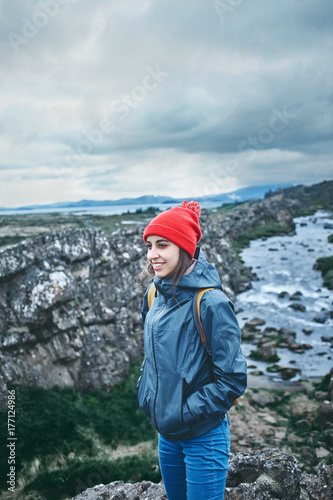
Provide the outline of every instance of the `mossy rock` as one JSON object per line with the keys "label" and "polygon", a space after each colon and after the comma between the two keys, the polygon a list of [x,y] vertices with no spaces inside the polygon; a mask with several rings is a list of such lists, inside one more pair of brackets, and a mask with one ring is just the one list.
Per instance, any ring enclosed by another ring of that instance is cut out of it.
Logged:
{"label": "mossy rock", "polygon": [[323,256],[325,257],[321,257],[316,260],[316,265],[315,263],[314,268],[321,271],[324,276],[328,271],[333,269],[333,256]]}
{"label": "mossy rock", "polygon": [[325,275],[325,278],[323,284],[325,286],[329,289],[332,290],[333,288],[333,270],[329,270]]}
{"label": "mossy rock", "polygon": [[329,289],[333,289],[333,256],[322,257],[318,258],[314,266],[313,266],[315,270],[320,270],[324,279],[323,284],[325,286]]}
{"label": "mossy rock", "polygon": [[274,365],[268,366],[266,369],[267,372],[272,373],[278,373],[280,370],[280,366],[275,364]]}
{"label": "mossy rock", "polygon": [[272,356],[267,356],[267,357],[260,352],[256,351],[251,351],[249,357],[254,360],[258,361],[262,361],[270,363],[274,363],[280,361],[280,357],[276,354],[270,355]]}

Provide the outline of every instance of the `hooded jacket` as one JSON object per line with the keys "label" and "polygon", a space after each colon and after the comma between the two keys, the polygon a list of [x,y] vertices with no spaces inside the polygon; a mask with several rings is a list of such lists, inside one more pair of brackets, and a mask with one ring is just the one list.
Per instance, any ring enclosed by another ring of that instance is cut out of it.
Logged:
{"label": "hooded jacket", "polygon": [[[207,262],[202,250],[199,248],[199,258],[194,268],[188,275],[183,275],[174,291],[175,301],[171,291],[172,279],[155,277],[154,282],[156,289],[155,298],[149,311],[147,297],[149,286],[145,294],[142,309],[142,318],[144,325],[144,341],[145,355],[137,385],[137,395],[140,408],[145,412],[154,428],[170,441],[193,438],[204,434],[218,426],[236,399],[245,391],[247,383],[247,365],[240,346],[241,333],[232,303],[222,290],[222,286],[215,266]],[[196,289],[214,287],[214,290],[205,291],[200,303],[201,320],[206,337],[213,356],[209,357],[196,328],[192,312],[192,301]]]}

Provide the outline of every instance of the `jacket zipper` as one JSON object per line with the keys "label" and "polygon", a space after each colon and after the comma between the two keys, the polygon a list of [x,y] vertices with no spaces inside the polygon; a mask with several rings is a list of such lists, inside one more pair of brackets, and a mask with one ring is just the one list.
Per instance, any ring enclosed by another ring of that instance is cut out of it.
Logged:
{"label": "jacket zipper", "polygon": [[163,293],[161,292],[165,299],[165,302],[164,307],[155,317],[152,324],[152,340],[153,354],[155,367],[156,375],[156,388],[154,400],[153,410],[154,418],[156,426],[157,431],[159,432],[159,429],[157,424],[156,413],[156,403],[158,390],[159,380],[157,366],[156,356],[155,349],[154,328],[155,321],[156,321],[159,316],[163,313],[166,308],[167,304],[167,299]]}
{"label": "jacket zipper", "polygon": [[181,420],[184,425],[183,412],[183,406],[184,396],[184,392],[186,381],[186,379],[184,378],[182,379],[181,396],[181,412],[180,410],[181,416]]}

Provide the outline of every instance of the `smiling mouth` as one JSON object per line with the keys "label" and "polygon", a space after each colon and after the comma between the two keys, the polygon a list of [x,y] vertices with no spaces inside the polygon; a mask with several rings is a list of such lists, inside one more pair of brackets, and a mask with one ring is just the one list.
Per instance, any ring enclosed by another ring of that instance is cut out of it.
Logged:
{"label": "smiling mouth", "polygon": [[156,270],[157,270],[161,268],[164,263],[152,263],[152,265],[155,271]]}

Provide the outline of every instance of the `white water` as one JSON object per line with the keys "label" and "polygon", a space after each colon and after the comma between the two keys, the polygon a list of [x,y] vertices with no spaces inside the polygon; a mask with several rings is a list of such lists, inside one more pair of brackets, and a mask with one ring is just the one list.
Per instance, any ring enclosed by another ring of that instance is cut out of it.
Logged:
{"label": "white water", "polygon": [[[241,255],[247,266],[252,266],[260,281],[252,281],[252,289],[237,295],[235,306],[236,310],[244,309],[237,316],[241,327],[249,320],[255,317],[263,318],[267,322],[262,327],[288,328],[296,332],[296,342],[309,344],[313,347],[300,355],[282,347],[276,350],[281,359],[278,364],[301,369],[301,374],[293,379],[323,376],[333,367],[333,350],[329,342],[324,342],[321,337],[333,337],[333,319],[328,319],[323,325],[314,321],[316,314],[322,310],[332,311],[333,299],[333,291],[323,287],[321,272],[313,269],[313,265],[318,257],[333,255],[333,244],[328,242],[328,236],[333,233],[333,221],[327,212],[319,211],[313,216],[295,218],[296,234],[292,236],[279,236],[251,241],[250,247],[243,250]],[[254,361],[248,358],[248,365],[254,365],[269,376],[266,370],[268,363]],[[242,343],[243,353],[248,356],[255,346],[248,343]],[[289,307],[293,303],[302,303],[306,308],[305,312],[295,310]],[[288,299],[296,291],[303,293],[299,301]],[[285,290],[289,295],[279,299],[278,294]],[[306,328],[314,331],[308,336],[301,330]],[[332,229],[324,229],[324,223],[331,224]],[[277,373],[270,375],[278,379]]]}

